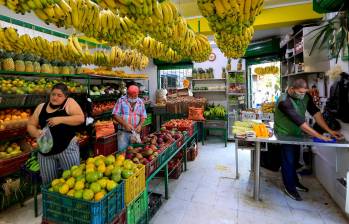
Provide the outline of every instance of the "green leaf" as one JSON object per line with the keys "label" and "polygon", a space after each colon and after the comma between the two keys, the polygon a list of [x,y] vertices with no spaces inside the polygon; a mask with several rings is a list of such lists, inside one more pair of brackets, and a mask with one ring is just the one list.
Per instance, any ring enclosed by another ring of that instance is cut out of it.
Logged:
{"label": "green leaf", "polygon": [[316,38],[314,42],[310,51],[309,56],[310,56],[317,45],[319,41],[327,29],[329,27],[325,27],[324,29],[320,31],[316,36],[315,34]]}

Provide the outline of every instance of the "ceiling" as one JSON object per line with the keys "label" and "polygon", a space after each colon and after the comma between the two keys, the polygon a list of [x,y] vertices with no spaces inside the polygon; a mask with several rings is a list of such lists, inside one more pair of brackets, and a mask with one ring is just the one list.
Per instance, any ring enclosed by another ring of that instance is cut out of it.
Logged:
{"label": "ceiling", "polygon": [[[186,18],[195,17],[201,16],[200,10],[198,9],[197,2],[196,0],[172,0],[172,2],[176,4],[177,8],[182,16]],[[266,8],[270,8],[296,4],[305,3],[311,2],[311,0],[264,0],[264,7]]]}

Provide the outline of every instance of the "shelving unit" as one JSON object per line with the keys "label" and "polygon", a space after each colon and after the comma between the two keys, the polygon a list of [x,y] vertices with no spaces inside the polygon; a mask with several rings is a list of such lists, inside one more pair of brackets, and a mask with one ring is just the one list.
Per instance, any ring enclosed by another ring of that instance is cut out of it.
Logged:
{"label": "shelving unit", "polygon": [[[311,82],[310,78],[317,78],[322,77],[323,73],[329,69],[329,64],[328,57],[327,53],[325,49],[315,49],[310,56],[310,51],[313,45],[314,37],[317,33],[317,31],[312,31],[318,27],[305,27],[300,30],[287,41],[284,46],[281,46],[282,53],[281,66],[281,87],[283,91],[287,87],[287,83],[292,79],[297,78],[303,78]],[[324,87],[325,90],[328,87]]]}
{"label": "shelving unit", "polygon": [[208,101],[208,103],[213,104],[211,103],[217,104],[215,105],[220,104],[227,108],[227,86],[226,79],[193,79],[192,81],[192,85],[193,93],[195,97],[205,97]]}
{"label": "shelving unit", "polygon": [[246,105],[247,94],[246,87],[246,72],[244,71],[229,71],[228,74],[227,94],[228,100],[227,99],[228,110],[228,140],[233,140],[234,138],[233,134],[232,133],[232,128],[234,121],[238,119],[241,110],[245,109]]}

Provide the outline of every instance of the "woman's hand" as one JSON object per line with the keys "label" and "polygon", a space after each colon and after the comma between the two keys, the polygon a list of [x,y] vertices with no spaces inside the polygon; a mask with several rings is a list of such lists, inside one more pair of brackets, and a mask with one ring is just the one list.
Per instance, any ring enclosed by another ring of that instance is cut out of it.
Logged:
{"label": "woman's hand", "polygon": [[60,117],[55,117],[47,119],[47,123],[49,127],[52,127],[58,125],[62,123],[62,118]]}
{"label": "woman's hand", "polygon": [[35,132],[35,136],[32,137],[38,138],[42,135],[43,131],[41,129],[37,129],[36,134]]}

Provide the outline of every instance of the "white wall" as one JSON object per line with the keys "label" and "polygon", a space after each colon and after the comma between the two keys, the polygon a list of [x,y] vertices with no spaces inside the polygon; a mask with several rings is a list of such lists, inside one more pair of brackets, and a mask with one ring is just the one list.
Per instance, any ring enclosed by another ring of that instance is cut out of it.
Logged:
{"label": "white wall", "polygon": [[[214,46],[212,48],[212,52],[216,54],[216,60],[214,61],[207,61],[200,63],[194,63],[194,68],[200,68],[207,69],[212,67],[214,71],[214,77],[217,78],[221,78],[222,70],[223,66],[225,68],[228,60],[220,50],[218,47]],[[237,66],[238,60],[234,59],[233,58],[231,62],[232,68],[231,66],[232,70],[237,70]],[[243,61],[243,69],[245,68],[244,59]]]}

